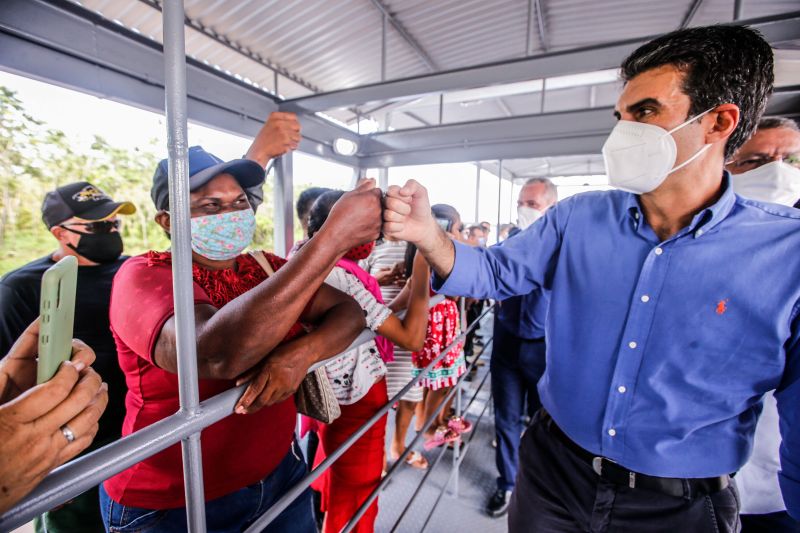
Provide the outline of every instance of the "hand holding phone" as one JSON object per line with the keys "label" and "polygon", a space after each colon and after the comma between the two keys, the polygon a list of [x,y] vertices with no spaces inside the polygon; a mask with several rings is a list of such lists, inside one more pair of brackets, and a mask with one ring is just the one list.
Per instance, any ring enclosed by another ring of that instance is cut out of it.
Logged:
{"label": "hand holding phone", "polygon": [[40,304],[39,347],[38,352],[37,383],[44,383],[54,376],[61,363],[71,358],[73,333],[78,261],[75,256],[66,256],[43,273]]}

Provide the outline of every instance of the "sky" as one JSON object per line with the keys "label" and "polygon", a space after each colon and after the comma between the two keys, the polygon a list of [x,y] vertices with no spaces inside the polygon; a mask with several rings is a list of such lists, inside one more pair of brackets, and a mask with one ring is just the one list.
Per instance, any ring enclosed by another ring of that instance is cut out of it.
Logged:
{"label": "sky", "polygon": [[[30,115],[67,134],[75,147],[88,150],[95,135],[100,135],[114,146],[152,151],[159,157],[166,157],[166,128],[164,115],[1,71],[0,84],[14,90]],[[481,189],[480,200],[476,203],[476,167],[471,163],[392,167],[389,172],[389,184],[403,184],[407,179],[414,178],[428,188],[431,204],[442,203],[452,204],[459,212],[465,222],[488,221],[493,224],[500,223],[516,221],[516,197],[520,188],[503,179],[498,204],[498,177],[482,169],[480,181]],[[312,185],[344,189],[351,188],[354,171],[349,167],[296,151],[294,158],[294,182],[296,186]],[[196,124],[189,123],[189,145],[201,145],[207,150],[224,159],[238,158],[248,149],[249,139]],[[576,187],[559,188],[560,199],[588,188],[576,183]],[[371,178],[376,171],[369,171]],[[581,184],[587,181],[581,178]]]}

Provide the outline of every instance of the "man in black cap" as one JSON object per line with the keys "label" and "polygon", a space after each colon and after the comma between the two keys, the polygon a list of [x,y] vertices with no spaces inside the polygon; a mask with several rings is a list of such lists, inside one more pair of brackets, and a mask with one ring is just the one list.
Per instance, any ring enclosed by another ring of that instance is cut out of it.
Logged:
{"label": "man in black cap", "polygon": [[[120,221],[118,216],[136,213],[136,207],[128,201],[117,202],[91,183],[83,181],[65,185],[47,193],[42,206],[42,219],[58,243],[58,248],[51,254],[33,261],[7,274],[0,279],[0,353],[7,353],[14,342],[38,316],[41,290],[41,278],[46,270],[68,254],[78,258],[78,275],[74,335],[94,348],[97,358],[94,367],[109,387],[109,404],[99,423],[99,428],[93,447],[98,447],[119,437],[125,411],[124,400],[126,387],[123,374],[117,362],[116,348],[109,327],[108,310],[113,276],[128,257],[122,256],[123,244],[119,229]],[[94,489],[77,498],[70,504],[37,520],[37,528],[41,531],[67,531],[79,525],[81,531],[103,531],[97,506],[98,490]]]}

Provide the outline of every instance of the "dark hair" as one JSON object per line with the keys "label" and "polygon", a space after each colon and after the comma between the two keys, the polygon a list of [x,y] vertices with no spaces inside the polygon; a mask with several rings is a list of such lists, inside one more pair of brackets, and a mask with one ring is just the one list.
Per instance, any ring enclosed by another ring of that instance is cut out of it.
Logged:
{"label": "dark hair", "polygon": [[758,121],[764,110],[774,82],[772,49],[759,32],[753,29],[741,26],[716,25],[679,30],[669,33],[655,39],[640,47],[624,60],[621,66],[621,76],[626,83],[643,72],[666,65],[672,65],[684,73],[682,90],[689,98],[691,103],[687,119],[708,109],[727,103],[733,103],[740,108],[740,122],[729,138],[725,147],[725,160],[729,159],[736,151],[755,131]]}
{"label": "dark hair", "polygon": [[296,210],[298,218],[301,222],[308,216],[314,202],[323,194],[331,190],[332,189],[321,187],[311,187],[301,192],[296,203]]}
{"label": "dark hair", "polygon": [[317,198],[311,207],[309,212],[308,227],[308,234],[310,239],[320,229],[326,220],[333,206],[345,192],[341,190],[328,190]]}
{"label": "dark hair", "polygon": [[437,204],[430,207],[435,218],[448,221],[448,226],[447,231],[452,231],[452,226],[460,219],[460,215],[456,209],[448,204]]}
{"label": "dark hair", "polygon": [[792,130],[796,132],[800,132],[800,126],[792,119],[784,117],[768,117],[761,120],[758,125],[758,130],[769,129],[784,128]]}

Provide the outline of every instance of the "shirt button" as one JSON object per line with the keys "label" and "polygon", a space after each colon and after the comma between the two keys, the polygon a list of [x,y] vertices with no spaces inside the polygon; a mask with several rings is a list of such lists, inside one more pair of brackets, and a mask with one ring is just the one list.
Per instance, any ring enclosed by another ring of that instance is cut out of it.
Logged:
{"label": "shirt button", "polygon": [[702,229],[698,229],[694,234],[695,238],[697,238],[703,235],[703,233],[704,233]]}
{"label": "shirt button", "polygon": [[656,247],[654,251],[655,254],[661,256],[663,252],[663,249],[660,247]]}
{"label": "shirt button", "polygon": [[634,341],[632,341],[628,343],[629,348],[634,349],[637,347],[637,343]]}
{"label": "shirt button", "polygon": [[618,388],[618,392],[622,394],[626,392],[626,390],[627,390],[625,386],[619,386]]}
{"label": "shirt button", "polygon": [[642,295],[641,297],[641,301],[645,303],[649,302],[650,298],[649,295]]}
{"label": "shirt button", "polygon": [[613,428],[612,428],[608,430],[608,435],[612,437],[614,437],[616,434],[616,430]]}

